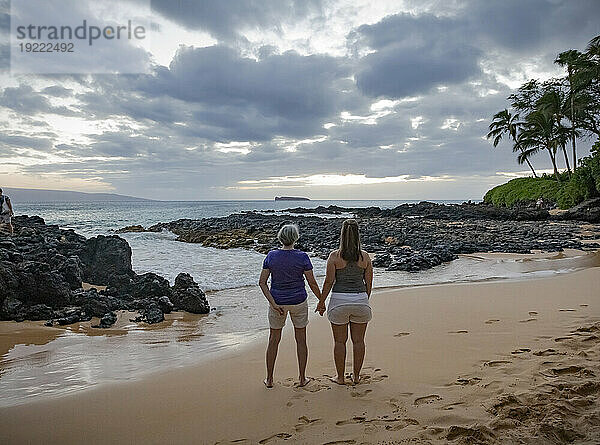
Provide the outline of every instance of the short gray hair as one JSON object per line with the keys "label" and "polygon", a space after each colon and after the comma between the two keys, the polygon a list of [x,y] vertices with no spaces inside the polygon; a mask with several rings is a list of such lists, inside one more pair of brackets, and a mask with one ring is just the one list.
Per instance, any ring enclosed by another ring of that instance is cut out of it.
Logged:
{"label": "short gray hair", "polygon": [[280,229],[277,235],[278,240],[285,246],[289,246],[294,244],[299,238],[299,229],[297,225],[293,224],[286,224]]}

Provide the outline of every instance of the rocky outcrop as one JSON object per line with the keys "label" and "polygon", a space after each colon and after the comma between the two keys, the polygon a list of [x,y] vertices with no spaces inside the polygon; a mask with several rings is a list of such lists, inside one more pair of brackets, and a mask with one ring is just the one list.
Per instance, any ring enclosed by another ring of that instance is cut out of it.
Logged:
{"label": "rocky outcrop", "polygon": [[[205,296],[191,276],[187,275],[172,287],[166,279],[153,273],[138,275],[131,268],[131,248],[125,240],[117,236],[99,236],[87,239],[71,230],[64,230],[52,225],[46,225],[40,217],[19,216],[14,219],[15,237],[0,236],[0,320],[48,320],[47,325],[57,324],[62,325],[89,320],[93,317],[101,318],[98,327],[108,327],[116,321],[115,311],[122,310],[139,311],[143,322],[154,323],[164,320],[164,314],[175,310],[171,299],[173,295],[180,303],[176,309],[205,314],[211,309]],[[108,286],[105,291],[98,291],[94,288],[87,290],[82,289],[82,282]]]}
{"label": "rocky outcrop", "polygon": [[587,200],[573,207],[562,214],[556,215],[556,219],[565,220],[570,220],[585,221],[595,223],[600,223],[600,197]]}
{"label": "rocky outcrop", "polygon": [[175,307],[183,311],[199,314],[205,314],[209,312],[210,308],[208,302],[204,293],[190,275],[186,273],[180,273],[175,280],[171,300]]}
{"label": "rocky outcrop", "polygon": [[[330,213],[341,212],[355,213],[360,226],[363,245],[366,250],[376,254],[373,265],[391,270],[417,271],[427,269],[452,260],[460,254],[487,252],[529,253],[533,250],[550,251],[560,251],[566,248],[587,249],[600,248],[598,244],[583,243],[586,237],[582,233],[582,222],[551,220],[547,211],[527,209],[507,210],[481,204],[465,204],[458,206],[447,206],[429,203],[420,203],[383,210],[375,207],[363,209],[321,208]],[[207,218],[199,220],[182,219],[149,227],[150,231],[168,230],[176,234],[179,241],[199,243],[203,245],[217,248],[246,247],[264,253],[279,246],[275,235],[283,223],[293,222],[299,226],[301,233],[297,247],[314,255],[326,259],[330,251],[337,248],[342,218],[323,218],[305,215],[283,215],[249,212],[220,218]]]}
{"label": "rocky outcrop", "polygon": [[85,240],[85,246],[79,256],[84,265],[83,272],[85,281],[92,283],[103,283],[103,285],[120,285],[127,284],[135,275],[132,269],[131,257],[132,255],[131,249],[126,240],[115,235],[111,236],[99,236]]}

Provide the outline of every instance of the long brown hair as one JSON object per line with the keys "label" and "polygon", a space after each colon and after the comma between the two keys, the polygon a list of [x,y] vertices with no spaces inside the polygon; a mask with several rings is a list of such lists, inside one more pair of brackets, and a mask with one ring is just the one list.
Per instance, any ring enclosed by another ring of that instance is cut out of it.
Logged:
{"label": "long brown hair", "polygon": [[360,237],[358,223],[353,219],[348,219],[343,222],[341,230],[339,251],[340,255],[345,261],[352,262],[357,262],[362,256]]}

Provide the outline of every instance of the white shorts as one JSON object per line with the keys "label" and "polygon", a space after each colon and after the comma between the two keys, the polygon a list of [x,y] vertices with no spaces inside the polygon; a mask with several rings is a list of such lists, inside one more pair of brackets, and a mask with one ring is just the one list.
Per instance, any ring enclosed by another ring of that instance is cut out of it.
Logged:
{"label": "white shorts", "polygon": [[0,224],[11,224],[11,217],[9,213],[3,213],[5,214],[0,214]]}
{"label": "white shorts", "polygon": [[337,324],[341,325],[351,323],[368,323],[372,317],[372,312],[369,305],[361,304],[343,304],[328,310],[327,314],[329,321],[333,324]]}
{"label": "white shorts", "polygon": [[284,314],[282,315],[277,312],[269,304],[269,310],[268,314],[269,324],[271,329],[282,329],[285,325],[288,312],[295,328],[303,328],[307,326],[308,322],[308,303],[306,299],[304,302],[294,305],[279,305],[284,310]]}

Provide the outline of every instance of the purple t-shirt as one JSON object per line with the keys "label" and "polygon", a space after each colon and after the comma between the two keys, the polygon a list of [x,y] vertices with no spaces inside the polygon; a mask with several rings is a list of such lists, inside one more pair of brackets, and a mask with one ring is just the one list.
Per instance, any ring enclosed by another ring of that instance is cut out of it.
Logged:
{"label": "purple t-shirt", "polygon": [[277,249],[269,252],[266,257],[263,263],[263,269],[269,269],[271,273],[271,293],[276,303],[280,305],[288,305],[299,304],[305,301],[307,296],[304,279],[304,272],[313,269],[312,263],[306,253],[296,249],[291,250]]}

